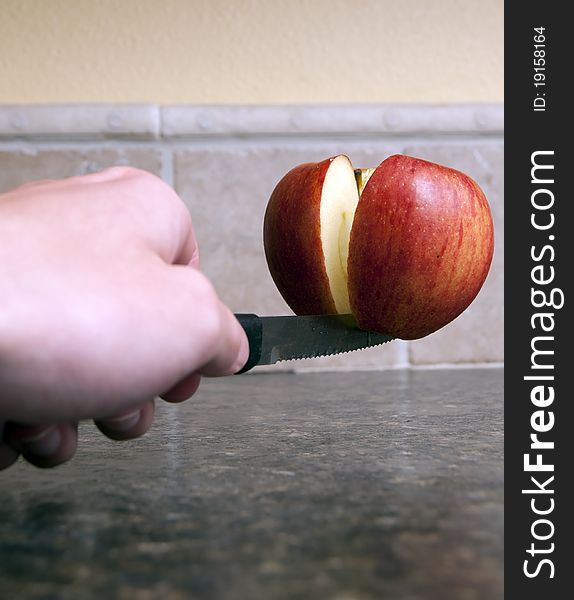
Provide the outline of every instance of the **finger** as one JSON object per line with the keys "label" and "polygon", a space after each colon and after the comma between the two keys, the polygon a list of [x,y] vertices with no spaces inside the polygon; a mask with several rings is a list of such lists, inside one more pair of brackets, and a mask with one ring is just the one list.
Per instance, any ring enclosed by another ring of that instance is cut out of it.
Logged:
{"label": "finger", "polygon": [[[103,194],[114,204],[115,213],[125,216],[135,243],[142,241],[168,264],[187,265],[198,266],[198,248],[189,211],[174,189],[160,178],[146,171],[129,167],[110,169],[111,173],[101,172],[103,189],[112,186],[109,190],[115,192]],[[121,189],[125,190],[123,194],[117,192]],[[119,201],[122,206],[115,206]]]}
{"label": "finger", "polygon": [[200,368],[197,372],[203,375],[213,377],[233,374],[239,371],[245,364],[249,356],[249,343],[245,332],[229,308],[222,303],[218,302],[217,310],[219,311],[219,329],[217,339],[218,344],[213,357]]}
{"label": "finger", "polygon": [[20,453],[7,444],[0,440],[0,470],[6,469],[16,462],[20,454]]}
{"label": "finger", "polygon": [[[187,244],[189,246],[179,259],[175,261],[175,264],[186,264],[191,267],[199,269],[200,265],[199,260],[199,250],[197,244],[195,240],[195,236],[192,229],[193,238],[189,240]],[[189,260],[186,259],[190,256]]]}
{"label": "finger", "polygon": [[173,403],[183,402],[193,396],[199,387],[201,379],[200,374],[192,374],[185,378],[169,390],[159,396],[164,400]]}
{"label": "finger", "polygon": [[129,411],[113,417],[95,421],[97,428],[105,435],[111,439],[119,441],[136,438],[147,432],[153,421],[155,409],[154,401],[153,400],[134,410]]}
{"label": "finger", "polygon": [[171,266],[162,273],[162,284],[152,289],[147,286],[146,307],[150,310],[156,310],[156,306],[161,306],[162,319],[144,317],[148,340],[157,339],[156,346],[164,349],[155,366],[161,365],[170,376],[157,391],[155,395],[164,393],[193,374],[212,376],[228,375],[237,372],[246,363],[249,353],[248,342],[245,332],[230,310],[221,301],[209,280],[200,271],[179,266]]}
{"label": "finger", "polygon": [[[172,187],[155,175],[144,170],[125,166],[116,166],[92,174],[82,175],[47,183],[50,190],[66,200],[69,196],[65,191],[78,196],[78,203],[86,202],[89,210],[96,201],[100,215],[109,212],[113,217],[106,232],[106,242],[109,246],[116,245],[121,256],[127,247],[150,250],[168,264],[196,265],[197,261],[197,244],[193,230],[190,213],[184,203]],[[97,226],[94,230],[94,235],[98,235]]]}
{"label": "finger", "polygon": [[5,424],[3,420],[0,420],[0,470],[6,469],[13,464],[17,460],[19,456],[19,452],[15,450],[7,444],[4,440],[4,426]]}
{"label": "finger", "polygon": [[20,452],[11,447],[8,443],[4,441],[4,421],[0,421],[0,471],[7,468],[15,463],[20,455]]}
{"label": "finger", "polygon": [[71,459],[77,448],[77,423],[73,423],[31,426],[13,423],[7,423],[5,433],[5,440],[15,451],[20,452],[29,463],[42,468],[54,467]]}

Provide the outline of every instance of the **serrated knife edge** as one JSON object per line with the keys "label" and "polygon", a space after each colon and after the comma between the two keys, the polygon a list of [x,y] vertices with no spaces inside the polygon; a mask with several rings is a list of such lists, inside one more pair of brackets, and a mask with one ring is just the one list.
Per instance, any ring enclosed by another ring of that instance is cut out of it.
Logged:
{"label": "serrated knife edge", "polygon": [[269,365],[280,361],[312,358],[350,352],[370,347],[378,346],[392,340],[391,336],[359,329],[353,315],[285,316],[260,317],[253,314],[235,314],[236,317],[246,332],[250,346],[250,355],[246,364],[239,373],[243,373],[258,365]]}

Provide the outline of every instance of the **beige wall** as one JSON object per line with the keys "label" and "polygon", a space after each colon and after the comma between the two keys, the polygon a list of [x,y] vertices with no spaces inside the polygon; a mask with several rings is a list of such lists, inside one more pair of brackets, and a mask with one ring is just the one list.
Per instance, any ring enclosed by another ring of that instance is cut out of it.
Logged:
{"label": "beige wall", "polygon": [[411,102],[503,102],[503,0],[0,0],[0,103],[89,102],[216,103]]}

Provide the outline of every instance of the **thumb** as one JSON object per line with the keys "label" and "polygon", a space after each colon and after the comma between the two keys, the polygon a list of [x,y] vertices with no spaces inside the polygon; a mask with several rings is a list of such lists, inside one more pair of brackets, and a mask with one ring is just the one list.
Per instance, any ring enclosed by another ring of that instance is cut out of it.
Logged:
{"label": "thumb", "polygon": [[239,371],[247,362],[249,355],[249,344],[245,332],[229,309],[221,301],[215,299],[215,309],[218,314],[215,320],[219,323],[211,335],[213,342],[209,360],[179,381],[168,390],[161,394],[161,398],[169,402],[181,402],[191,397],[197,390],[200,383],[201,375],[210,376],[216,376],[233,374]]}
{"label": "thumb", "polygon": [[169,335],[171,350],[177,352],[178,371],[182,374],[177,381],[181,382],[191,375],[220,376],[233,374],[240,370],[247,361],[249,353],[249,344],[244,330],[228,307],[221,301],[209,280],[198,270],[183,266],[170,266],[171,276],[169,300],[169,318],[163,321],[165,332]]}
{"label": "thumb", "polygon": [[228,307],[217,299],[218,323],[218,332],[215,347],[215,352],[209,361],[204,364],[197,372],[202,375],[209,376],[231,375],[236,373],[244,366],[248,359],[249,355],[249,343],[246,334],[244,330]]}

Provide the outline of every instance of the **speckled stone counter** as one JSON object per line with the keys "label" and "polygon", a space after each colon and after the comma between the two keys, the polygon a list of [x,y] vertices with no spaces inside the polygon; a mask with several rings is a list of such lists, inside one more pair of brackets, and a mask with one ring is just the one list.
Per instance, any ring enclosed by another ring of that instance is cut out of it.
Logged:
{"label": "speckled stone counter", "polygon": [[59,598],[179,599],[200,598],[257,600],[279,598],[495,600],[503,597],[503,436],[502,369],[480,370],[362,372],[321,374],[255,374],[205,381],[194,399],[182,405],[158,404],[155,428],[138,441],[119,443],[104,439],[90,423],[80,426],[80,448],[72,463],[43,472],[22,463],[0,474],[0,599]]}

